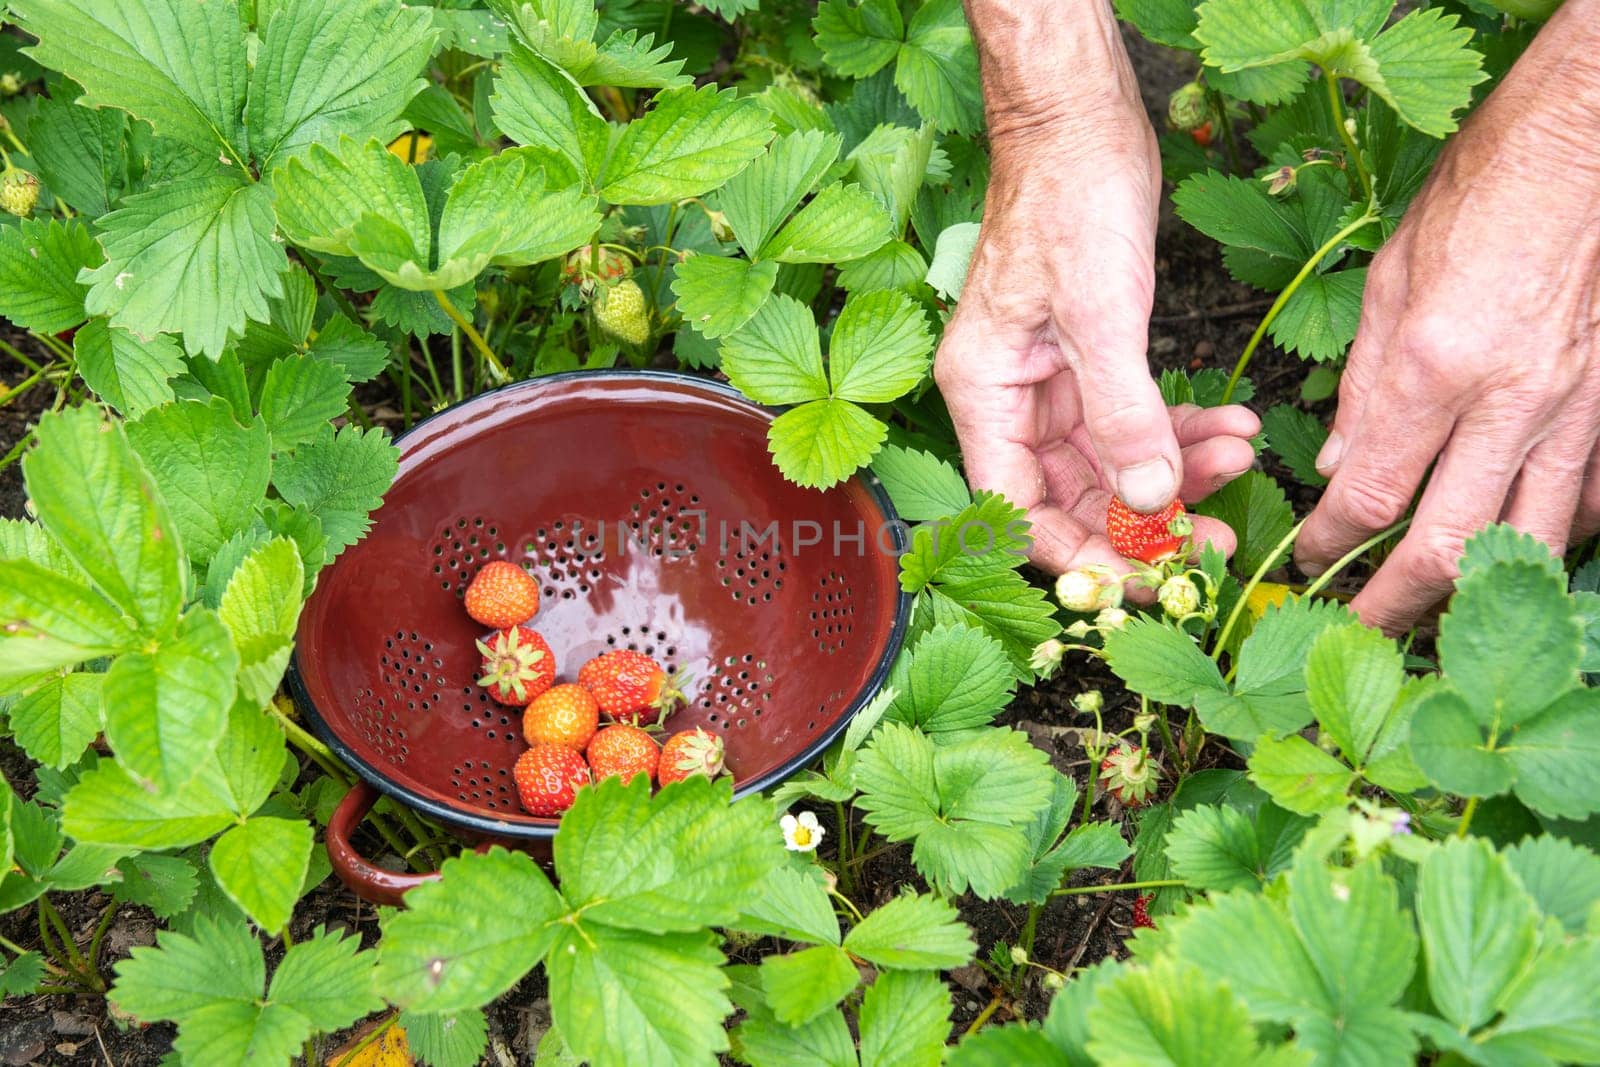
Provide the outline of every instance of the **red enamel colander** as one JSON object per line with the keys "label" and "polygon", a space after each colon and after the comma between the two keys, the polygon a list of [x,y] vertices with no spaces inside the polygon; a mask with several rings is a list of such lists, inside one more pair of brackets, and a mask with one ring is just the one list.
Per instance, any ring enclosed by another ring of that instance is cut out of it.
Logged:
{"label": "red enamel colander", "polygon": [[671,731],[700,725],[723,736],[737,796],[769,788],[814,760],[885,681],[903,638],[911,601],[899,588],[897,558],[907,534],[878,482],[866,473],[825,492],[786,482],[768,455],[767,432],[774,415],[721,384],[682,374],[626,371],[554,375],[489,392],[431,417],[400,438],[399,470],[367,537],[323,571],[302,615],[288,683],[309,726],[361,777],[331,819],[326,842],[335,871],[352,890],[375,903],[396,903],[405,889],[432,876],[389,872],[363,859],[350,842],[353,830],[382,793],[431,817],[469,841],[499,841],[545,855],[559,820],[526,815],[518,803],[511,770],[523,748],[519,709],[494,704],[475,682],[482,628],[468,618],[460,601],[470,577],[487,561],[504,558],[525,566],[542,584],[542,606],[532,625],[548,639],[564,682],[589,658],[613,648],[635,648],[688,675],[687,702],[669,721]]}

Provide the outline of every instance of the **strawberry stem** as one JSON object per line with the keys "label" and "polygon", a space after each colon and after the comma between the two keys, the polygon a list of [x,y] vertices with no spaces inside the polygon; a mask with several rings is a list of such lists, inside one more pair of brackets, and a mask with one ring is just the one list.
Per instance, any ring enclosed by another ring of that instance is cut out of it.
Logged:
{"label": "strawberry stem", "polygon": [[1094,885],[1058,888],[1050,893],[1051,898],[1063,896],[1097,894],[1098,893],[1174,887],[1186,887],[1190,884],[1184,879],[1164,879],[1140,881],[1107,885]]}

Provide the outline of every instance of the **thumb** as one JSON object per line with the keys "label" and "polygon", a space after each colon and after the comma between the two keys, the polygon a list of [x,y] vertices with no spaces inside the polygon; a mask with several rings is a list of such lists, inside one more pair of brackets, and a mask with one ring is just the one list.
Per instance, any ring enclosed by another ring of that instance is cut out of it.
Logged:
{"label": "thumb", "polygon": [[1100,461],[1106,483],[1134,510],[1149,513],[1157,512],[1175,499],[1182,479],[1181,452],[1166,404],[1151,377],[1141,343],[1087,353],[1076,362],[1085,428]]}

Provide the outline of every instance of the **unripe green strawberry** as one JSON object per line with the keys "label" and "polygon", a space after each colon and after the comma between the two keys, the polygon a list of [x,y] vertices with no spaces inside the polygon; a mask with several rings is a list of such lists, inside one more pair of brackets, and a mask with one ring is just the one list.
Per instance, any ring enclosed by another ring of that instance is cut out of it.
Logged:
{"label": "unripe green strawberry", "polygon": [[1163,582],[1158,591],[1158,601],[1167,615],[1175,619],[1183,619],[1199,610],[1200,598],[1199,590],[1193,581],[1185,575],[1174,575]]}
{"label": "unripe green strawberry", "polygon": [[599,290],[593,308],[595,320],[603,332],[618,340],[635,345],[646,343],[651,333],[650,316],[645,295],[637,283],[631,279],[626,279],[613,286]]}
{"label": "unripe green strawberry", "polygon": [[1189,82],[1172,93],[1168,103],[1168,122],[1175,130],[1190,131],[1198,129],[1208,121],[1210,108],[1204,87],[1195,82]]}
{"label": "unripe green strawberry", "polygon": [[37,178],[28,171],[12,168],[0,175],[0,208],[12,215],[19,217],[28,217],[36,206],[40,195],[40,184]]}
{"label": "unripe green strawberry", "polygon": [[22,90],[24,83],[18,72],[14,71],[7,71],[0,75],[0,94],[7,97],[16,95]]}

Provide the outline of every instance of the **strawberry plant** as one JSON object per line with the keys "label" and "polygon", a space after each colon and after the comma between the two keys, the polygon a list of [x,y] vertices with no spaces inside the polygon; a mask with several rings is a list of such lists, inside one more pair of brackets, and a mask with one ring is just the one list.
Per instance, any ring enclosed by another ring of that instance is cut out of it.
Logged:
{"label": "strawberry plant", "polygon": [[[989,167],[977,54],[957,0],[256,0],[9,0],[0,39],[0,429],[22,410],[0,476],[21,474],[27,502],[0,520],[0,986],[8,1019],[96,1003],[108,1042],[148,1035],[173,1064],[324,1063],[403,1034],[414,1060],[444,1067],[490,1062],[774,1065],[1600,1063],[1600,859],[1596,855],[1600,565],[1571,566],[1505,526],[1476,535],[1440,624],[1397,641],[1362,626],[1332,589],[1383,536],[1306,586],[1282,585],[1302,500],[1256,469],[1192,505],[1145,517],[1112,500],[1104,525],[1133,579],[1103,563],[1048,578],[1028,568],[1028,512],[968,483],[930,360],[963,285],[984,207]],[[302,608],[325,569],[367,534],[398,467],[390,436],[444,406],[513,380],[624,364],[716,376],[774,412],[767,444],[778,470],[809,491],[870,474],[908,525],[897,574],[911,614],[888,680],[820,759],[765,794],[734,799],[738,735],[677,727],[667,714],[707,692],[648,653],[619,649],[580,664],[539,636],[540,584],[510,564],[474,569],[464,608],[482,628],[482,684],[529,743],[507,782],[526,810],[559,822],[548,863],[496,845],[476,852],[406,805],[380,800],[359,835],[389,865],[437,875],[392,908],[351,912],[320,833],[357,776],[304,727],[282,686]],[[1366,271],[1426,178],[1441,143],[1527,42],[1544,5],[1310,0],[1116,0],[1125,22],[1187,63],[1161,145],[1177,216],[1219,245],[1227,273],[1263,293],[1264,313],[1224,368],[1166,366],[1159,381],[1168,402],[1210,407],[1272,393],[1245,373],[1280,353],[1315,363],[1301,395],[1326,397],[1356,328]],[[1299,405],[1268,410],[1263,445],[1312,488],[1323,425]],[[1212,519],[1237,535],[1231,562],[1194,533]],[[151,944],[118,936],[129,914],[155,920]]]}

